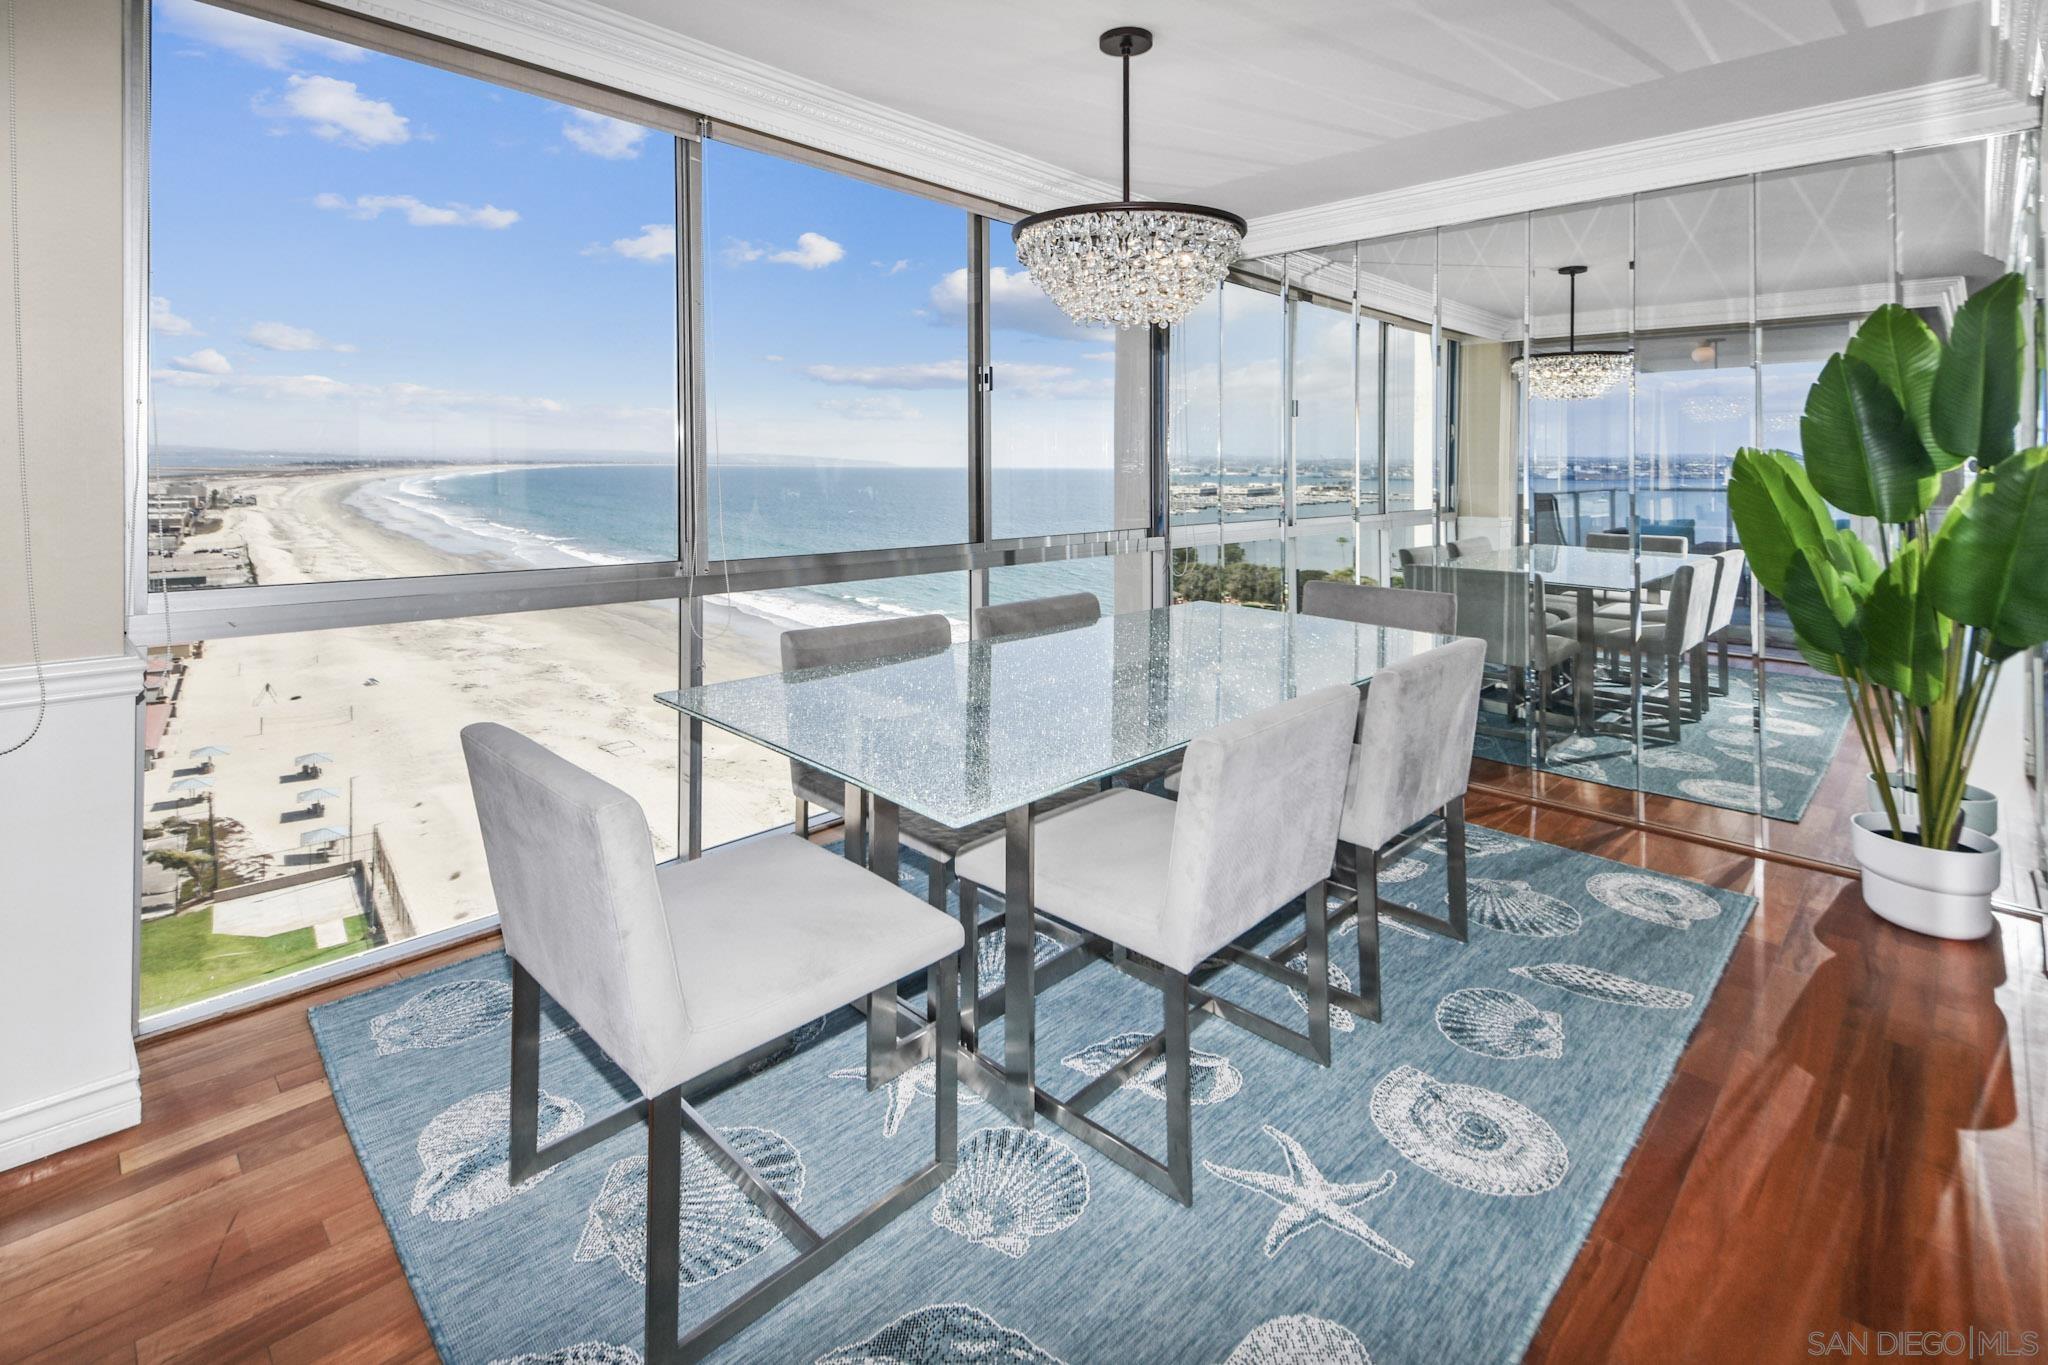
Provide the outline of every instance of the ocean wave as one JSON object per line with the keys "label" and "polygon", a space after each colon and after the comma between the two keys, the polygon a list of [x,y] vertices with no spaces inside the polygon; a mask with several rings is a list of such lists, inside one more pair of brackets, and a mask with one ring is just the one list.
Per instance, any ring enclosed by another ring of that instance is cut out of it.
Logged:
{"label": "ocean wave", "polygon": [[345,502],[384,529],[422,541],[449,554],[511,568],[626,564],[631,559],[589,548],[568,538],[456,510],[433,486],[451,478],[477,477],[470,471],[456,471],[372,481],[352,492]]}

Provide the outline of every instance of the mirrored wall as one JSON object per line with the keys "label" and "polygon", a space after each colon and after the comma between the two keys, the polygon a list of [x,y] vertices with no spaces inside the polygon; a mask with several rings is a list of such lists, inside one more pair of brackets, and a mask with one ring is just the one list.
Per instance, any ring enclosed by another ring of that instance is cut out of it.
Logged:
{"label": "mirrored wall", "polygon": [[[1488,787],[1849,867],[1848,815],[1865,807],[1865,775],[1841,685],[1800,661],[1782,608],[1757,592],[1732,520],[1727,489],[1736,450],[1749,444],[1801,455],[1800,415],[1819,369],[1878,305],[1899,301],[1944,336],[1961,302],[2010,268],[2035,275],[2036,137],[2018,134],[1668,189],[1331,246],[1250,264],[1247,280],[1175,360],[1201,368],[1257,318],[1274,381],[1212,396],[1202,435],[1228,450],[1233,419],[1278,434],[1291,419],[1293,462],[1270,493],[1300,527],[1325,503],[1357,505],[1359,576],[1457,596],[1461,634],[1483,634],[1491,646],[1474,779]],[[1200,471],[1200,498],[1184,459],[1176,463],[1177,522],[1226,523],[1257,501],[1225,468]],[[2031,671],[2012,669],[2016,744]],[[2028,793],[2016,791],[2015,818],[2030,816]]]}

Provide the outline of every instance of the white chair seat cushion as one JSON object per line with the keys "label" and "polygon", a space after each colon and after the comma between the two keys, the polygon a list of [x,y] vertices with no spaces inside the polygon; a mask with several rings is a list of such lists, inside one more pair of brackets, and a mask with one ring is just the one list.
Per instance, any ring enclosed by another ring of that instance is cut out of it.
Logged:
{"label": "white chair seat cushion", "polygon": [[[1160,961],[1179,956],[1168,947],[1162,933],[1169,891],[1169,867],[1177,803],[1130,788],[1117,788],[1034,822],[1034,877],[1036,909]],[[1007,840],[999,839],[972,848],[960,855],[955,871],[961,879],[1002,893],[1006,882]]]}
{"label": "white chair seat cushion", "polygon": [[[1624,618],[1619,620],[1603,620],[1596,622],[1596,641],[1601,647],[1613,649],[1629,649],[1631,640],[1629,620]],[[1638,642],[1645,651],[1660,652],[1665,649],[1666,621],[1661,617],[1652,617],[1645,614]]]}
{"label": "white chair seat cushion", "polygon": [[[1601,623],[1616,620],[1625,621],[1629,619],[1630,611],[1629,604],[1624,601],[1606,605],[1596,610],[1596,616]],[[1669,609],[1663,605],[1646,604],[1642,609],[1642,615],[1645,620],[1665,620]]]}
{"label": "white chair seat cushion", "polygon": [[671,1075],[651,1078],[650,1094],[680,1083],[961,950],[965,938],[958,921],[838,855],[802,839],[770,836],[655,868],[690,1032]]}

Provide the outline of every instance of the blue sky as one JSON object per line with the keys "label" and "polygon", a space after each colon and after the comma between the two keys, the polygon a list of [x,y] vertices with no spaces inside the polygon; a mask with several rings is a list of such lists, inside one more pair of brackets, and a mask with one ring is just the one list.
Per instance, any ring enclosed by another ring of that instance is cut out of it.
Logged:
{"label": "blue sky", "polygon": [[[667,136],[520,93],[182,0],[157,0],[152,145],[152,410],[159,444],[370,457],[517,458],[579,452],[665,454],[673,442],[675,339],[674,143]],[[965,461],[965,215],[958,210],[726,144],[705,148],[708,378],[717,454],[805,456],[960,466]],[[1109,459],[1113,335],[1071,325],[1019,270],[1002,227],[992,233],[997,459],[1015,467],[1105,466]]]}

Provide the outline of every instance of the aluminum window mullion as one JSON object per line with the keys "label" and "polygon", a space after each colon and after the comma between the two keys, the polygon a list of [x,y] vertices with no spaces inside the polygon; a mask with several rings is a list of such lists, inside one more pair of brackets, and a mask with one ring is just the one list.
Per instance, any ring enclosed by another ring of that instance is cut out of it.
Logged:
{"label": "aluminum window mullion", "polygon": [[[971,545],[985,545],[993,535],[993,450],[992,445],[993,373],[988,298],[990,221],[980,213],[968,213],[967,317],[969,373],[967,419],[968,488],[966,542]],[[971,634],[975,608],[988,604],[990,588],[987,569],[970,569],[968,581],[969,628]]]}

